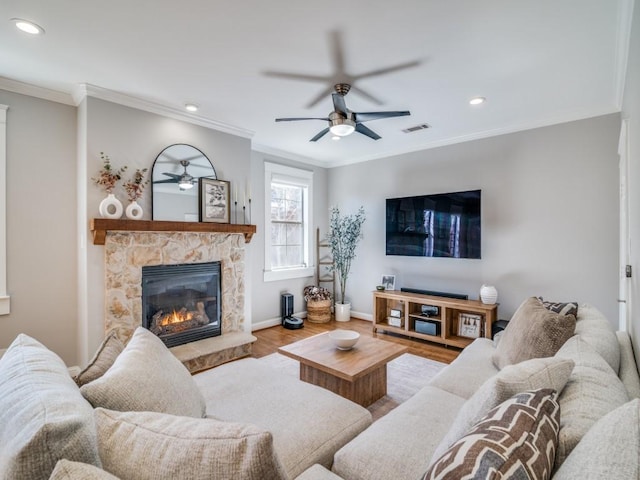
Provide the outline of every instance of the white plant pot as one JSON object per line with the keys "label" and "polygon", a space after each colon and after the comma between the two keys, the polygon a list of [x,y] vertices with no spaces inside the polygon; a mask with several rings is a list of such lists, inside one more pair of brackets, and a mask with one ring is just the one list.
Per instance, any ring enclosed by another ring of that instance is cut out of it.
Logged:
{"label": "white plant pot", "polygon": [[109,193],[106,198],[102,200],[99,206],[99,212],[102,217],[112,219],[117,219],[121,218],[123,211],[123,206],[121,202],[116,198],[114,194]]}
{"label": "white plant pot", "polygon": [[339,322],[346,322],[350,321],[350,313],[351,303],[335,303],[335,320]]}

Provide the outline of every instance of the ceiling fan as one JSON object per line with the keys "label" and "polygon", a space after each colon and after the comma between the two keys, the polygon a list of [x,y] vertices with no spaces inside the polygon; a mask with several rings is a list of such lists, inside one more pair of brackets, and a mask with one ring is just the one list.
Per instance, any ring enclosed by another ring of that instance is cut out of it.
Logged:
{"label": "ceiling fan", "polygon": [[181,191],[191,189],[195,185],[196,179],[186,171],[190,163],[188,160],[181,160],[180,163],[184,168],[184,172],[181,174],[175,174],[167,172],[163,172],[163,174],[172,178],[169,179],[156,181],[152,182],[155,184],[170,183],[177,183]]}
{"label": "ceiling fan", "polygon": [[379,119],[411,115],[409,111],[358,112],[353,112],[347,108],[344,98],[351,88],[351,84],[339,83],[334,86],[335,92],[332,94],[334,109],[327,117],[276,118],[275,122],[288,121],[311,120],[321,120],[329,122],[329,126],[309,140],[315,142],[329,132],[338,138],[352,134],[354,131],[362,134],[374,140],[381,139],[379,135],[364,125],[363,122]]}

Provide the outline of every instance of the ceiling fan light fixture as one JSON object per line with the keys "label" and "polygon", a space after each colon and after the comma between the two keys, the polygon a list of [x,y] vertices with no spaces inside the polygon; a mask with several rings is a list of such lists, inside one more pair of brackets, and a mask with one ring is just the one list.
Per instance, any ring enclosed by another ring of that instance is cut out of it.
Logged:
{"label": "ceiling fan light fixture", "polygon": [[331,121],[330,132],[335,136],[341,137],[351,135],[355,130],[355,123],[353,120],[344,118],[332,118]]}
{"label": "ceiling fan light fixture", "polygon": [[187,103],[186,105],[185,103],[185,109],[190,112],[197,112],[199,107],[196,105],[191,103]]}
{"label": "ceiling fan light fixture", "polygon": [[30,21],[18,18],[12,18],[11,20],[19,30],[32,35],[39,35],[45,33],[44,29],[40,26]]}
{"label": "ceiling fan light fixture", "polygon": [[469,101],[470,105],[480,105],[486,102],[486,98],[484,97],[474,97]]}
{"label": "ceiling fan light fixture", "polygon": [[187,190],[193,188],[194,185],[191,180],[187,179],[181,179],[178,184],[179,188],[182,190]]}

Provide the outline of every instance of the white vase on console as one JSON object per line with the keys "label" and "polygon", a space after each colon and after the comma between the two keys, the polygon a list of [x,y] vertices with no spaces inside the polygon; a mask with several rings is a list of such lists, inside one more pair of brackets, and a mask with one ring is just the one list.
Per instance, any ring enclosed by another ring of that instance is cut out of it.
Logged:
{"label": "white vase on console", "polygon": [[498,293],[495,287],[490,285],[482,285],[480,292],[480,298],[483,304],[495,304],[497,301]]}

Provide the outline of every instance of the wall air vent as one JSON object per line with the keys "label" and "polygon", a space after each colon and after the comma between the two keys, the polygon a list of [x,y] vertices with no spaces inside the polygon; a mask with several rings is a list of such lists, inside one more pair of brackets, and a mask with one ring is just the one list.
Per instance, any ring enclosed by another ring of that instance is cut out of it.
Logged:
{"label": "wall air vent", "polygon": [[430,125],[423,123],[425,124],[421,124],[401,130],[405,133],[411,133],[422,130],[430,128]]}

